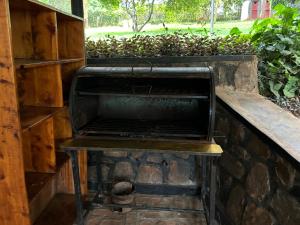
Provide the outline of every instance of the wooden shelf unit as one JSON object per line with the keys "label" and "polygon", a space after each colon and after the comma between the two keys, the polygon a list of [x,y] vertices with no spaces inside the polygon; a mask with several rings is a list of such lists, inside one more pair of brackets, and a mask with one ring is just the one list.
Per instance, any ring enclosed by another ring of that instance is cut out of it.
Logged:
{"label": "wooden shelf unit", "polygon": [[[4,225],[28,225],[33,224],[43,210],[56,194],[70,194],[74,193],[70,160],[65,153],[59,152],[57,143],[73,136],[67,107],[68,94],[74,72],[85,64],[84,45],[84,26],[82,18],[61,11],[34,0],[5,0],[0,2],[0,25],[1,29],[0,42],[0,101],[0,193],[10,193],[6,196],[0,194],[0,218]],[[81,163],[80,172],[83,179],[82,187],[83,193],[87,193],[86,168],[86,151],[78,157]]]}

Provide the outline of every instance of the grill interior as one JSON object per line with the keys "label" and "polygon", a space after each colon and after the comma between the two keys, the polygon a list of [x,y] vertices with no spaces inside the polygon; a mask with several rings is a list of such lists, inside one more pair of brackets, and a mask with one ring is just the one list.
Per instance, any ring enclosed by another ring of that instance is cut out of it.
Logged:
{"label": "grill interior", "polygon": [[116,76],[103,76],[94,74],[92,75],[81,75],[77,77],[71,98],[73,127],[78,134],[88,136],[99,136],[140,137],[184,138],[191,139],[207,139],[209,131],[211,99],[211,80],[207,78],[197,77],[187,79],[186,77],[175,78],[171,76],[166,78],[152,77],[137,77],[114,75]]}

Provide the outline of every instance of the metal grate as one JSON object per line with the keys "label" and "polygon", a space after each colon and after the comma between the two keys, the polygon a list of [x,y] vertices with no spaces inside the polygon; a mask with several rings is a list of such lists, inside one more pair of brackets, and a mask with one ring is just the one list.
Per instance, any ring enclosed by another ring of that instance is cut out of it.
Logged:
{"label": "metal grate", "polygon": [[161,137],[183,137],[190,138],[201,137],[205,137],[205,131],[199,130],[199,127],[205,127],[196,122],[186,121],[151,121],[139,120],[117,119],[105,119],[97,118],[97,119],[87,124],[82,130],[83,134],[90,135],[95,135],[99,134],[106,135],[116,135],[130,137],[154,137],[152,136]]}

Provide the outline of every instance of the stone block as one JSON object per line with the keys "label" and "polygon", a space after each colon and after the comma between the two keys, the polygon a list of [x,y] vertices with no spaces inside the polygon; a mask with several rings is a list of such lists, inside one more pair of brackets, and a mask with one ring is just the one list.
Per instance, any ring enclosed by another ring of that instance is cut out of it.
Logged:
{"label": "stone block", "polygon": [[275,172],[278,179],[280,183],[289,189],[289,188],[293,187],[295,181],[296,173],[296,169],[287,161],[282,158],[283,157],[278,156],[275,165]]}
{"label": "stone block", "polygon": [[138,161],[139,160],[141,160],[144,154],[144,152],[132,152],[131,154],[131,158],[132,158]]}
{"label": "stone block", "polygon": [[270,178],[268,168],[265,164],[261,163],[256,163],[251,169],[247,177],[246,182],[246,188],[247,192],[250,196],[256,200],[261,201],[263,200],[270,191]]}
{"label": "stone block", "polygon": [[176,153],[175,156],[179,158],[186,159],[186,160],[191,156],[189,154],[183,153]]}
{"label": "stone block", "polygon": [[235,225],[239,225],[241,223],[242,217],[244,211],[245,205],[245,198],[246,198],[244,189],[239,185],[232,189],[229,195],[229,198],[226,205],[226,211],[230,218],[234,223]]}
{"label": "stone block", "polygon": [[160,167],[153,165],[141,165],[138,169],[137,181],[138,183],[155,184],[162,184],[163,182],[163,176],[162,171],[160,168]]}
{"label": "stone block", "polygon": [[117,158],[126,157],[128,156],[128,153],[124,151],[106,151],[102,154],[104,154],[104,156],[109,157],[113,157]]}
{"label": "stone block", "polygon": [[233,152],[237,157],[243,161],[247,161],[251,159],[251,156],[246,149],[240,146],[236,146],[232,147]]}
{"label": "stone block", "polygon": [[275,213],[275,215],[278,220],[280,225],[299,225],[300,223],[300,204],[296,199],[292,197],[287,193],[283,191],[279,190],[277,190],[277,191],[274,195],[271,201],[271,206]]}
{"label": "stone block", "polygon": [[271,156],[271,151],[268,145],[265,143],[255,135],[253,134],[249,139],[248,143],[246,147],[249,152],[252,153],[257,156],[261,158],[266,160],[270,158]]}
{"label": "stone block", "polygon": [[242,163],[227,152],[224,152],[221,157],[220,161],[220,165],[230,174],[234,177],[238,179],[240,179],[244,176],[245,172],[245,169]]}
{"label": "stone block", "polygon": [[146,162],[157,163],[161,163],[162,161],[163,160],[161,155],[159,154],[150,154],[148,155],[146,160],[148,161]]}
{"label": "stone block", "polygon": [[251,203],[246,207],[243,217],[242,225],[273,225],[275,224],[275,220],[271,213],[268,211],[266,209],[257,207],[255,204]]}
{"label": "stone block", "polygon": [[134,171],[131,163],[126,161],[122,161],[124,162],[120,162],[116,163],[113,174],[114,178],[123,178],[132,180],[134,176]]}
{"label": "stone block", "polygon": [[246,135],[246,128],[244,124],[243,124],[239,121],[235,119],[233,119],[231,124],[230,137],[231,142],[235,144],[239,144],[244,142]]}
{"label": "stone block", "polygon": [[191,164],[188,163],[188,162],[181,160],[171,160],[169,164],[169,172],[167,178],[167,183],[173,185],[192,185],[196,183],[191,180]]}

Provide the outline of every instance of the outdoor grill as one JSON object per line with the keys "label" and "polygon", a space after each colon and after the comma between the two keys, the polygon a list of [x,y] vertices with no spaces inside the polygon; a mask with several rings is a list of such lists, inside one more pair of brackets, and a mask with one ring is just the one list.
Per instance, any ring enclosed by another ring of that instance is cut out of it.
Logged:
{"label": "outdoor grill", "polygon": [[215,106],[214,77],[211,69],[207,67],[86,67],[78,71],[73,81],[70,98],[70,108],[73,127],[75,134],[88,137],[103,136],[138,138],[190,139],[208,141],[212,140]]}
{"label": "outdoor grill", "polygon": [[[196,211],[205,214],[209,225],[215,225],[216,164],[215,159],[223,154],[220,146],[214,143],[213,136],[215,109],[215,94],[213,69],[206,67],[86,67],[81,69],[75,74],[70,93],[70,111],[73,128],[75,134],[73,138],[63,143],[60,147],[71,154],[77,211],[77,224],[84,225],[84,213],[81,192],[78,159],[77,153],[84,150],[96,152],[97,171],[101,171],[100,164],[103,151],[107,152],[112,151],[139,152],[182,153],[201,157],[201,182],[201,197],[203,201],[204,208]],[[122,206],[104,201],[103,183],[101,173],[97,172],[98,191],[92,202],[92,206],[113,208]],[[127,208],[150,209],[149,206],[132,205],[126,205]],[[152,207],[151,210],[179,210],[172,208],[167,208]],[[180,209],[184,211],[192,209]]]}

